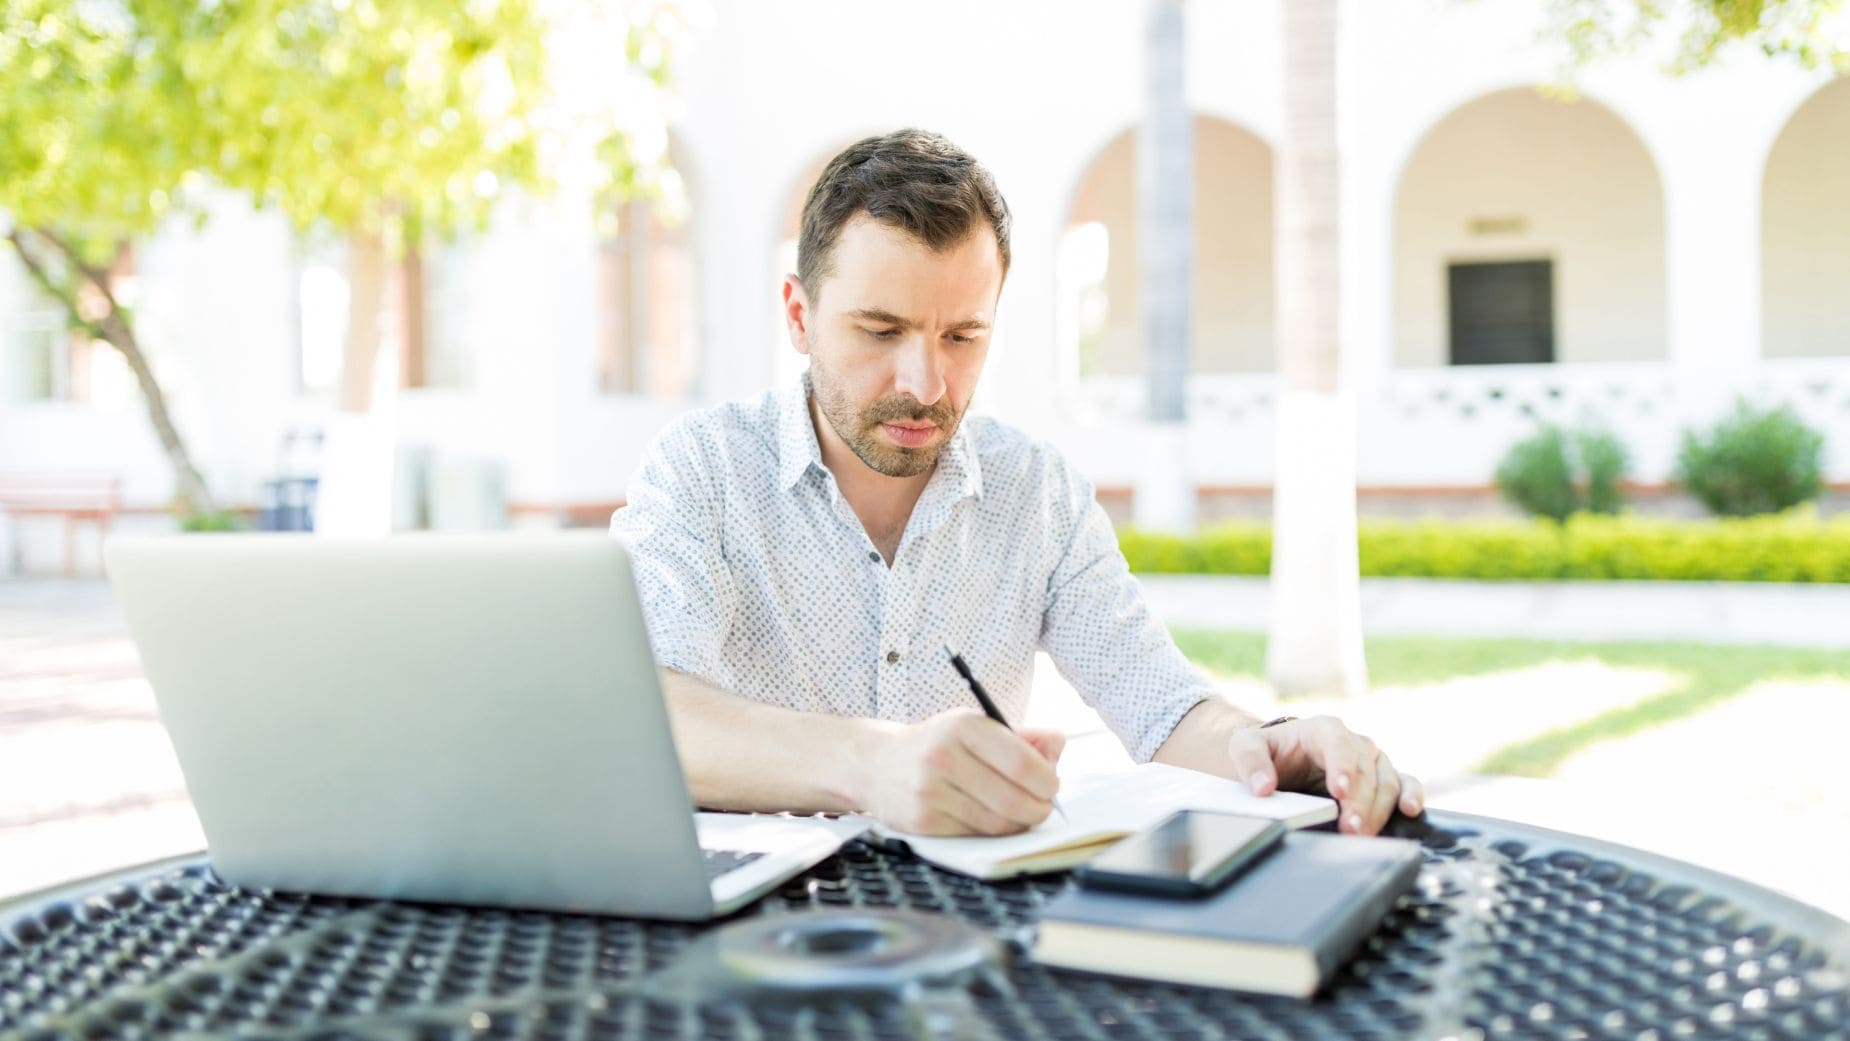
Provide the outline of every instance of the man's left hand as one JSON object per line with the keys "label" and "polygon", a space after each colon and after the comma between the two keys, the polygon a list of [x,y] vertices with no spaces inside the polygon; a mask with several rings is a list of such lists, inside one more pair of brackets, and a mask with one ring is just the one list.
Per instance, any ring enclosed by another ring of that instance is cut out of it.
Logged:
{"label": "man's left hand", "polygon": [[1407,816],[1417,816],[1424,808],[1424,788],[1414,776],[1399,772],[1371,739],[1355,733],[1335,717],[1319,716],[1262,727],[1248,727],[1236,731],[1227,744],[1235,775],[1256,795],[1265,796],[1279,789],[1312,792],[1326,791],[1339,802],[1339,830],[1368,836],[1379,832],[1397,806]]}

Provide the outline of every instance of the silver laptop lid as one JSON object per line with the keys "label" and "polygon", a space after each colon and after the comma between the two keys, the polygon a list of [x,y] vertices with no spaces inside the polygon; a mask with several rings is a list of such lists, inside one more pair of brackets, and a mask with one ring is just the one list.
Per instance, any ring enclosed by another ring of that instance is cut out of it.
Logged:
{"label": "silver laptop lid", "polygon": [[236,884],[308,891],[686,918],[706,918],[714,909],[625,551],[607,536],[407,536],[362,541],[291,535],[235,534],[113,539],[105,557],[221,877]]}

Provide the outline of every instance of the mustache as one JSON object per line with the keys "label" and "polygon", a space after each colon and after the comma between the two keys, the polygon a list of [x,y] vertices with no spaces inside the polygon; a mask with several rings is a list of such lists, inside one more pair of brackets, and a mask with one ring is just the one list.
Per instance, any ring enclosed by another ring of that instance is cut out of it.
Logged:
{"label": "mustache", "polygon": [[863,413],[864,420],[870,425],[898,421],[917,422],[931,422],[940,426],[948,426],[956,417],[957,413],[947,402],[941,402],[932,406],[925,406],[910,397],[897,397],[876,402]]}

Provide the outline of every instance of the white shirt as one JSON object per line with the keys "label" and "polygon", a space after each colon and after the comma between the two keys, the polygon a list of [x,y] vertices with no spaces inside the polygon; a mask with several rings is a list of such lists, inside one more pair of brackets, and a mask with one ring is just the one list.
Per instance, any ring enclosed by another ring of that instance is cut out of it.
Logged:
{"label": "white shirt", "polygon": [[1091,486],[1052,449],[991,418],[967,415],[949,440],[907,524],[890,570],[823,463],[803,384],[679,417],[652,442],[610,527],[628,545],[657,663],[736,694],[793,709],[912,722],[975,700],[950,664],[946,644],[960,653],[1012,724],[1024,719],[1037,649],[1043,649],[1139,762],[1151,758],[1183,716],[1211,690],[1147,607]]}

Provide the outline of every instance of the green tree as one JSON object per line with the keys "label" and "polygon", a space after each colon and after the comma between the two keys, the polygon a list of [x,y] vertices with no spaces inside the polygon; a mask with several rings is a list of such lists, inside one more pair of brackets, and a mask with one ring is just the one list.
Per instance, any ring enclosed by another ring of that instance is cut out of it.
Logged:
{"label": "green tree", "polygon": [[1793,60],[1807,68],[1830,67],[1841,73],[1850,72],[1850,17],[1845,16],[1843,0],[1549,0],[1550,34],[1566,43],[1570,65],[1583,66],[1611,57],[1674,44],[1666,54],[1666,69],[1676,75],[1707,66],[1732,45],[1743,45],[1770,57]]}
{"label": "green tree", "polygon": [[531,0],[11,0],[0,6],[0,209],[9,219],[5,233],[33,281],[62,304],[74,329],[119,350],[139,383],[154,429],[175,471],[177,503],[185,514],[212,514],[216,503],[173,421],[137,334],[134,316],[116,295],[111,272],[131,243],[175,218],[203,219],[202,196],[209,189],[232,189],[260,208],[277,208],[303,229],[320,221],[393,248],[424,233],[484,222],[499,196],[511,189],[547,192],[572,154],[597,158],[593,188],[616,199],[647,188],[661,169],[663,148],[638,148],[638,112],[610,111],[605,119],[562,89],[549,43],[560,32],[611,32],[610,49],[643,85],[664,85],[677,21],[667,3],[612,13],[595,4],[558,6],[578,23],[568,27]]}

